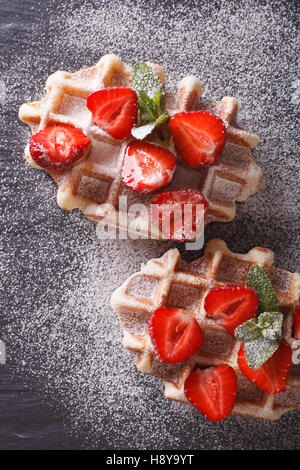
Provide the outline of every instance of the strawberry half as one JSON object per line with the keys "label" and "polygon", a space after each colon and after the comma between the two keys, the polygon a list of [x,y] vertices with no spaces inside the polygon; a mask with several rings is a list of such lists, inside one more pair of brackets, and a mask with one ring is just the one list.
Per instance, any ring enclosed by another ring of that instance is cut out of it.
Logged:
{"label": "strawberry half", "polygon": [[182,242],[195,239],[207,214],[208,208],[208,203],[203,194],[196,190],[190,190],[169,191],[160,194],[151,201],[151,214],[153,222],[158,226],[160,231],[171,240]]}
{"label": "strawberry half", "polygon": [[162,307],[156,310],[151,317],[148,324],[149,334],[156,353],[160,360],[169,363],[177,363],[188,359],[201,348],[203,341],[203,336],[201,328],[195,319],[180,309]]}
{"label": "strawberry half", "polygon": [[225,144],[226,136],[226,128],[222,120],[217,116],[206,111],[197,111],[195,112],[184,112],[175,114],[169,122],[169,127],[176,147],[183,160],[188,164],[194,167],[198,167],[205,164],[215,164],[221,154]]}
{"label": "strawberry half", "polygon": [[204,308],[208,316],[220,321],[223,326],[233,337],[236,327],[254,317],[257,313],[259,301],[255,290],[248,286],[228,285],[223,287],[211,290],[205,299]]}
{"label": "strawberry half", "polygon": [[135,191],[146,192],[154,191],[168,184],[172,179],[175,170],[176,158],[170,151],[162,147],[143,141],[133,141],[127,145],[125,152],[122,174],[122,180],[129,188]]}
{"label": "strawberry half", "polygon": [[87,108],[91,111],[94,122],[102,129],[114,138],[120,140],[129,137],[131,134],[131,130],[135,123],[138,106],[137,97],[135,91],[129,88],[106,88],[95,92],[90,95],[87,100]]}
{"label": "strawberry half", "polygon": [[292,351],[286,340],[282,340],[278,348],[272,356],[257,370],[250,368],[245,357],[244,345],[241,346],[238,355],[238,365],[242,373],[252,382],[257,386],[268,393],[275,394],[284,391],[286,387],[287,377],[291,365]]}
{"label": "strawberry half", "polygon": [[30,140],[29,149],[32,159],[41,167],[48,170],[56,170],[65,168],[74,163],[86,155],[91,143],[90,139],[78,129],[67,125],[56,125],[52,126],[49,126],[33,135]]}
{"label": "strawberry half", "polygon": [[234,406],[237,389],[237,377],[233,368],[226,364],[215,367],[211,367],[204,369],[195,369],[186,380],[184,386],[185,395],[189,402],[201,412],[203,413],[205,417],[212,421],[220,421],[230,415]]}
{"label": "strawberry half", "polygon": [[299,306],[295,309],[294,318],[294,337],[296,340],[300,340],[300,306]]}

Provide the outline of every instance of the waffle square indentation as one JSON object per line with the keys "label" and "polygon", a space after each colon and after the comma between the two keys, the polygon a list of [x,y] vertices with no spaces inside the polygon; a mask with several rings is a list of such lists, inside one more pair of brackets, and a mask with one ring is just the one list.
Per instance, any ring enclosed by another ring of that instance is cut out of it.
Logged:
{"label": "waffle square indentation", "polygon": [[191,263],[188,263],[181,259],[179,261],[177,264],[175,271],[177,272],[181,272],[194,275],[196,274],[200,274],[201,276],[206,278],[209,274],[209,264],[211,260],[211,256],[210,255],[206,255],[201,258]]}
{"label": "waffle square indentation", "polygon": [[298,406],[300,405],[300,388],[287,386],[285,390],[284,391],[280,393],[275,395],[274,400],[274,406],[276,407],[285,406],[289,407]]}
{"label": "waffle square indentation", "polygon": [[265,268],[264,270],[265,272],[268,276],[274,288],[277,293],[286,293],[289,291],[291,283],[292,275],[286,271],[278,268],[270,267],[272,268]]}
{"label": "waffle square indentation", "polygon": [[71,119],[75,119],[82,123],[82,127],[89,123],[91,116],[91,114],[86,104],[86,99],[76,96],[68,94],[64,94],[63,98],[61,102],[59,110],[59,114],[70,117]]}
{"label": "waffle square indentation", "polygon": [[235,258],[228,256],[224,255],[220,264],[219,272],[217,278],[218,281],[223,282],[236,283],[245,284],[248,272],[251,267],[251,263]]}
{"label": "waffle square indentation", "polygon": [[182,370],[184,366],[184,363],[170,364],[163,363],[155,357],[154,356],[152,363],[152,373],[157,377],[163,380],[166,380],[176,385],[180,383],[181,375],[182,377]]}
{"label": "waffle square indentation", "polygon": [[145,333],[150,317],[150,313],[146,311],[130,308],[125,308],[125,307],[120,310],[119,315],[120,321],[124,329],[134,334],[141,335]]}
{"label": "waffle square indentation", "polygon": [[107,199],[109,190],[111,185],[111,180],[103,178],[97,178],[87,175],[83,174],[79,183],[77,190],[77,195],[81,196],[94,202],[100,204],[105,203]]}
{"label": "waffle square indentation", "polygon": [[151,276],[141,275],[135,275],[130,281],[127,287],[126,292],[127,295],[130,295],[138,299],[142,299],[150,301],[154,301],[159,282],[159,279]]}
{"label": "waffle square indentation", "polygon": [[184,309],[188,311],[195,312],[197,311],[202,291],[202,289],[197,287],[187,285],[178,283],[172,283],[169,293],[167,304],[168,307],[180,308]]}
{"label": "waffle square indentation", "polygon": [[245,376],[241,374],[237,374],[238,384],[236,399],[237,402],[247,402],[254,403],[259,404],[257,403],[262,403],[265,395],[265,392],[259,388],[245,377]]}
{"label": "waffle square indentation", "polygon": [[204,329],[203,334],[203,344],[199,353],[204,352],[210,354],[214,356],[220,356],[225,357],[229,356],[232,350],[234,343],[235,339],[231,335],[224,331],[209,329]]}
{"label": "waffle square indentation", "polygon": [[97,139],[91,137],[92,143],[90,152],[87,161],[90,162],[110,168],[115,168],[118,162],[120,153],[120,145],[114,145],[110,143]]}
{"label": "waffle square indentation", "polygon": [[249,167],[251,156],[250,150],[239,145],[231,144],[227,144],[224,149],[220,158],[218,162],[224,165],[241,170],[245,170]]}
{"label": "waffle square indentation", "polygon": [[223,204],[232,205],[237,198],[240,194],[242,190],[242,185],[238,182],[227,178],[218,172],[214,176],[211,185],[208,197],[210,201],[211,200]]}

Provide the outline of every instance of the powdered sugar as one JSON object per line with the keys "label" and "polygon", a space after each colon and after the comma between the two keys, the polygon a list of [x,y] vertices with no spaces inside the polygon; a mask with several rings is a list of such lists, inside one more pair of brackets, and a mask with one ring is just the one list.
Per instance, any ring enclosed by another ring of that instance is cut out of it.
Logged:
{"label": "powdered sugar", "polygon": [[[257,194],[239,206],[236,219],[229,224],[213,224],[206,229],[206,240],[218,236],[226,240],[231,250],[243,252],[257,244],[275,250],[276,264],[293,271],[297,268],[294,253],[297,246],[297,195],[296,110],[292,85],[297,78],[296,53],[297,33],[293,2],[220,2],[123,0],[94,2],[47,2],[47,16],[36,3],[26,11],[21,5],[22,29],[19,22],[8,24],[4,32],[13,38],[10,53],[3,53],[7,69],[2,75],[6,91],[4,107],[9,125],[5,127],[2,137],[6,165],[2,171],[1,192],[3,205],[1,249],[2,253],[1,276],[3,287],[0,305],[6,316],[6,327],[3,337],[7,344],[7,353],[27,374],[36,376],[48,397],[65,411],[68,423],[76,433],[85,435],[88,445],[106,448],[263,448],[294,447],[293,414],[288,414],[278,423],[260,423],[236,417],[219,424],[209,423],[192,407],[166,402],[157,379],[138,372],[131,357],[122,347],[119,322],[109,305],[110,293],[144,262],[165,252],[173,244],[150,241],[97,241],[95,226],[77,212],[63,212],[55,204],[56,187],[45,174],[25,166],[22,155],[29,133],[25,126],[17,122],[16,111],[20,103],[42,98],[46,76],[58,69],[72,71],[95,64],[103,54],[114,52],[131,65],[140,59],[160,63],[166,71],[168,88],[173,88],[184,75],[195,74],[202,80],[204,99],[220,98],[227,95],[235,96],[240,104],[240,116],[243,126],[256,132],[262,140],[254,155],[264,172],[263,186]],[[199,252],[189,252],[184,258],[199,258]]]}

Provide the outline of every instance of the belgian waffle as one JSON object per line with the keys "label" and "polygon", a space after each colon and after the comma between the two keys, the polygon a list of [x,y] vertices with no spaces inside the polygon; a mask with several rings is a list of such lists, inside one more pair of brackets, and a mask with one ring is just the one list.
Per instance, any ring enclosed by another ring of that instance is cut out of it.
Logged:
{"label": "belgian waffle", "polygon": [[[274,256],[272,251],[257,246],[245,254],[232,253],[221,239],[214,239],[208,243],[203,257],[189,264],[182,260],[178,249],[172,249],[160,258],[151,260],[141,267],[141,271],[134,274],[120,287],[113,293],[111,300],[112,308],[118,313],[124,334],[123,345],[135,354],[137,367],[142,371],[158,377],[164,382],[166,398],[188,403],[184,393],[184,382],[195,366],[208,366],[227,364],[235,369],[238,379],[238,390],[233,413],[271,420],[277,419],[286,411],[300,407],[300,366],[293,365],[289,373],[286,390],[278,394],[268,394],[247,379],[239,370],[237,363],[237,354],[241,344],[239,340],[232,336],[216,321],[206,316],[203,306],[205,297],[209,290],[228,284],[245,284],[249,269],[256,264],[260,265],[268,275],[278,296],[281,310],[284,316],[283,336],[293,348],[293,318],[295,305],[299,303],[300,287],[300,276],[275,267],[273,265]],[[202,348],[187,361],[171,365],[159,361],[154,351],[147,329],[147,324],[153,311],[162,306],[181,308],[193,314],[202,327],[204,339]]]}
{"label": "belgian waffle", "polygon": [[[72,167],[64,170],[48,171],[58,185],[57,200],[60,207],[67,210],[78,208],[89,218],[95,221],[103,220],[107,223],[144,236],[163,239],[164,237],[156,228],[148,224],[147,212],[132,216],[129,226],[124,224],[125,217],[118,205],[119,196],[127,196],[128,204],[139,203],[147,206],[153,197],[132,192],[122,184],[121,175],[124,151],[129,139],[121,142],[108,135],[93,123],[91,114],[86,105],[88,95],[99,89],[109,87],[130,86],[131,67],[123,63],[119,57],[111,54],[103,56],[95,66],[72,73],[59,71],[51,75],[46,82],[47,96],[39,102],[28,103],[21,106],[19,113],[20,119],[29,125],[33,134],[51,124],[69,124],[82,130],[92,141],[91,149],[87,159],[76,164]],[[227,143],[218,164],[195,169],[188,167],[179,159],[172,184],[162,190],[189,188],[198,189],[204,194],[210,204],[206,223],[214,221],[230,221],[235,215],[235,201],[243,201],[257,191],[261,177],[261,170],[252,159],[250,148],[255,147],[259,138],[254,134],[238,127],[235,123],[238,107],[237,101],[230,97],[225,97],[221,100],[206,104],[201,103],[202,85],[196,77],[188,76],[179,82],[178,90],[174,93],[166,91],[166,109],[170,117],[178,112],[205,109],[219,115],[227,127]],[[165,80],[165,72],[159,65],[149,63],[164,84]],[[167,135],[163,145],[176,154],[172,139]],[[39,168],[32,159],[27,145],[25,152],[26,160],[35,168]],[[158,140],[155,130],[148,140]],[[116,209],[115,214],[111,207]]]}

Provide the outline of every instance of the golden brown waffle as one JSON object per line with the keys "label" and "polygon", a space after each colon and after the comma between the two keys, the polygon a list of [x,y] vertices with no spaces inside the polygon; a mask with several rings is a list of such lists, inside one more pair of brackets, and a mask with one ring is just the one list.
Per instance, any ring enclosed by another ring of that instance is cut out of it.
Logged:
{"label": "golden brown waffle", "polygon": [[[129,140],[119,141],[112,138],[93,123],[91,114],[86,105],[87,96],[96,90],[106,87],[130,86],[131,68],[118,57],[111,54],[102,57],[94,67],[73,73],[58,71],[48,78],[46,85],[47,95],[42,101],[22,105],[19,112],[20,119],[29,125],[33,134],[51,124],[70,124],[82,130],[92,141],[91,149],[87,159],[76,164],[68,169],[48,172],[58,184],[57,201],[60,207],[67,210],[78,208],[90,219],[100,221],[106,214],[106,222],[146,236],[151,232],[154,238],[165,238],[155,227],[149,228],[147,214],[134,215],[130,228],[124,225],[121,210],[116,221],[107,204],[111,204],[118,211],[118,198],[123,195],[128,197],[128,205],[135,203],[148,204],[154,195],[142,195],[127,189],[121,182],[121,175],[124,150]],[[187,166],[179,159],[172,184],[162,190],[189,188],[197,189],[203,192],[209,203],[209,210],[206,223],[214,221],[230,221],[235,215],[235,201],[243,201],[257,191],[261,177],[261,170],[252,159],[250,149],[258,143],[258,137],[234,124],[238,106],[234,98],[226,97],[219,101],[203,105],[200,101],[202,90],[201,83],[197,78],[190,76],[182,79],[176,93],[166,92],[166,109],[170,116],[177,112],[207,109],[222,117],[227,129],[227,143],[218,164],[195,169]],[[162,82],[165,83],[165,73],[159,65],[149,63]],[[27,145],[25,154],[27,160],[34,168],[39,168],[32,159]],[[176,154],[172,140],[169,136],[163,144]],[[149,140],[156,140],[155,131]]]}
{"label": "golden brown waffle", "polygon": [[[146,265],[142,265],[140,272],[134,274],[120,287],[113,293],[111,300],[112,308],[118,313],[124,334],[123,345],[135,354],[137,367],[142,371],[150,373],[162,379],[165,386],[165,394],[167,398],[187,403],[184,393],[184,382],[195,365],[207,366],[227,364],[235,369],[238,379],[238,390],[233,413],[272,420],[276,419],[289,410],[300,407],[300,366],[293,365],[289,373],[286,390],[278,394],[268,394],[249,381],[239,370],[237,363],[237,354],[241,344],[239,340],[233,337],[216,321],[206,316],[203,306],[205,296],[211,289],[230,284],[245,284],[247,274],[252,265],[260,265],[268,275],[278,296],[280,303],[280,309],[284,314],[283,335],[287,342],[293,347],[292,331],[294,308],[299,301],[300,287],[300,276],[277,268],[273,266],[274,255],[272,251],[257,246],[244,255],[231,252],[222,240],[214,239],[208,243],[203,257],[189,264],[182,260],[178,249],[172,249],[159,259],[150,260]],[[187,361],[172,365],[159,361],[154,351],[147,329],[147,324],[152,312],[162,306],[181,308],[193,314],[202,327],[204,339],[202,348]]]}

